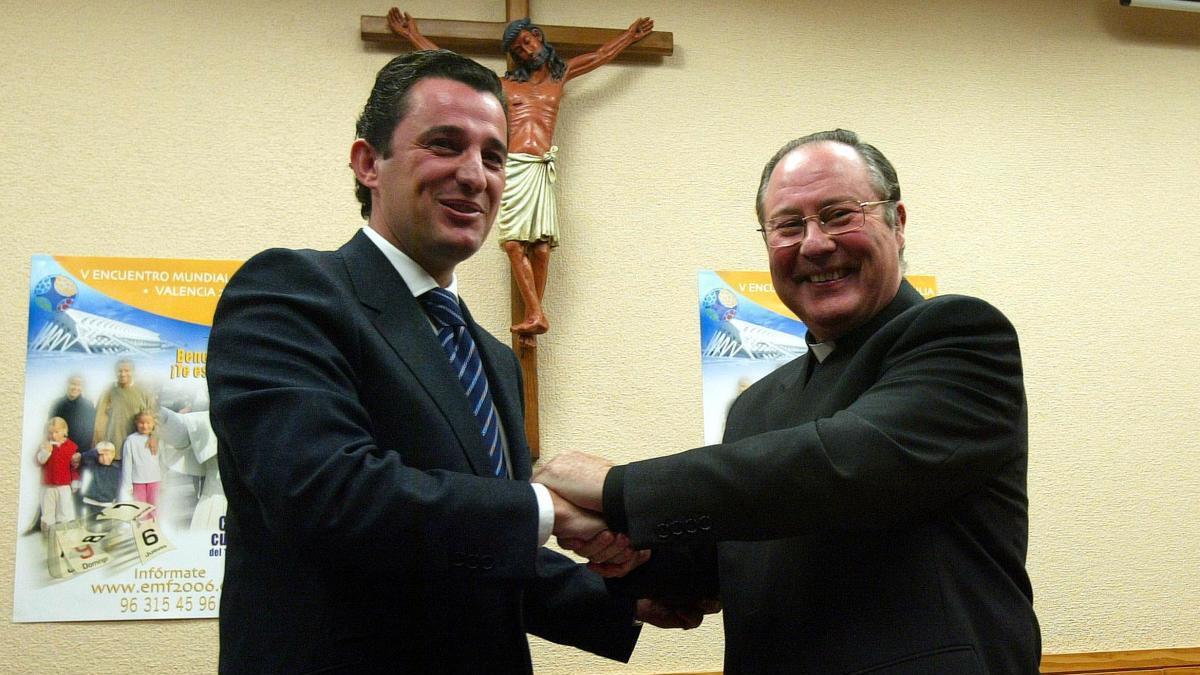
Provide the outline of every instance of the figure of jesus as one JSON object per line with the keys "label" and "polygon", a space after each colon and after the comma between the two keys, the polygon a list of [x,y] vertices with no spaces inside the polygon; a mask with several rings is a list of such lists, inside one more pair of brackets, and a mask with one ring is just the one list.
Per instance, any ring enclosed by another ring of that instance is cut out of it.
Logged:
{"label": "figure of jesus", "polygon": [[[650,18],[639,18],[625,31],[596,50],[564,61],[546,41],[542,30],[526,18],[510,22],[504,32],[502,46],[511,64],[501,83],[509,103],[508,156],[506,167],[506,183],[498,216],[499,240],[510,261],[514,278],[524,306],[524,318],[510,329],[524,345],[533,346],[537,336],[550,328],[541,303],[546,284],[550,252],[560,241],[554,188],[557,147],[551,144],[565,83],[610,62],[625,49],[651,33],[654,24]],[[419,32],[415,20],[407,13],[392,7],[388,14],[388,28],[420,49],[438,49],[435,44]]]}

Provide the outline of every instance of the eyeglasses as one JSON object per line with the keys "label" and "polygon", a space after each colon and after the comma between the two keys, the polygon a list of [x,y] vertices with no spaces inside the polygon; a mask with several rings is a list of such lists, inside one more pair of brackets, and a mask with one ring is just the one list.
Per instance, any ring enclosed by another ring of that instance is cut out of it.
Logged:
{"label": "eyeglasses", "polygon": [[756,231],[762,232],[768,246],[772,248],[782,248],[798,244],[805,238],[808,221],[815,219],[820,230],[830,236],[842,235],[862,229],[865,225],[865,208],[894,202],[897,200],[881,200],[879,201],[855,202],[851,201],[835,203],[822,208],[817,214],[808,216],[790,215],[770,220]]}

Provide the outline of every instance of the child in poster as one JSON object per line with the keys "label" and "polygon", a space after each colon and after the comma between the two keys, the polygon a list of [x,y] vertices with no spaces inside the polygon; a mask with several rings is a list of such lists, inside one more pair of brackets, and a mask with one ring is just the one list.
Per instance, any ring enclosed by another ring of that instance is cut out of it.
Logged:
{"label": "child in poster", "polygon": [[121,462],[115,459],[116,453],[115,447],[111,443],[102,441],[96,448],[81,453],[81,463],[85,480],[83,499],[85,511],[85,526],[92,532],[107,532],[111,526],[110,521],[98,519],[100,512],[115,503],[120,496],[123,475]]}
{"label": "child in poster", "polygon": [[132,485],[133,500],[158,506],[159,489],[162,481],[162,471],[158,456],[157,447],[150,443],[151,435],[155,429],[155,414],[149,410],[141,410],[135,416],[135,431],[127,436],[122,447],[121,456]]}
{"label": "child in poster", "polygon": [[52,531],[55,523],[64,523],[75,519],[73,488],[78,486],[79,474],[75,457],[79,448],[67,436],[68,429],[66,421],[60,417],[54,417],[49,420],[46,430],[46,440],[40,444],[36,453],[36,461],[43,466],[43,490],[41,504],[41,528],[44,533]]}

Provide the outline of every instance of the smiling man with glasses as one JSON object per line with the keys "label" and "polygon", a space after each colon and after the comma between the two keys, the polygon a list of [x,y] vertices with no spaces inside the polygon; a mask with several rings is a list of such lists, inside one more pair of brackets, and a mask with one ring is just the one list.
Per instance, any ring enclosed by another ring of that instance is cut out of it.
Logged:
{"label": "smiling man with glasses", "polygon": [[[807,325],[810,351],[749,387],[730,408],[723,443],[621,466],[581,453],[561,453],[534,477],[584,508],[602,511],[611,529],[627,533],[634,547],[654,549],[649,562],[615,583],[636,595],[717,597],[724,607],[727,673],[1036,674],[1040,658],[1040,634],[1025,562],[1028,538],[1027,417],[1020,352],[1015,328],[998,310],[979,299],[949,295],[926,301],[902,276],[907,213],[894,168],[881,153],[851,132],[838,130],[805,136],[784,146],[764,167],[756,204],[776,293]],[[560,543],[592,559],[592,545],[560,539]]]}
{"label": "smiling man with glasses", "polygon": [[842,130],[811,135],[786,144],[765,166],[756,204],[777,294],[806,324],[817,342],[834,339],[874,316],[895,297],[900,286],[906,215],[894,169],[882,154],[860,142],[850,133]]}

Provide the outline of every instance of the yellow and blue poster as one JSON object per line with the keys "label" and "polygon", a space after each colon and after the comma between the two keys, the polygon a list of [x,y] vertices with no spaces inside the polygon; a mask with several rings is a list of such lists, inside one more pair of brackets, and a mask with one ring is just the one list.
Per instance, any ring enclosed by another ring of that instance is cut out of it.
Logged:
{"label": "yellow and blue poster", "polygon": [[[805,340],[806,327],[776,294],[768,270],[706,270],[699,273],[702,400],[705,444],[721,443],[727,411],[738,395],[748,387],[775,369],[807,352]],[[907,279],[926,299],[937,294],[936,278],[926,275],[908,275]]]}
{"label": "yellow and blue poster", "polygon": [[18,450],[20,473],[13,621],[24,622],[216,617],[223,576],[225,498],[216,464],[217,445],[208,422],[206,367],[208,337],[217,300],[240,261],[36,255],[31,266],[22,442]]}

